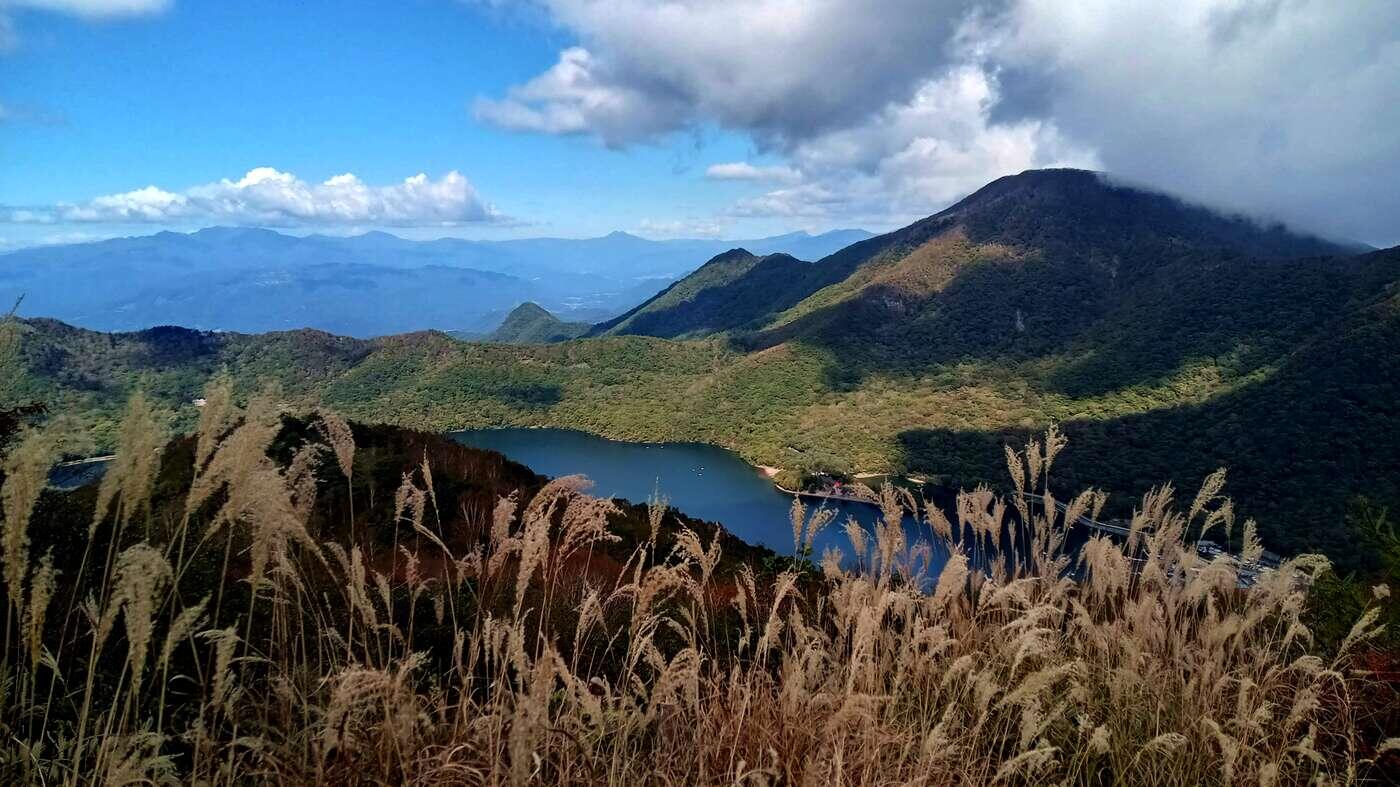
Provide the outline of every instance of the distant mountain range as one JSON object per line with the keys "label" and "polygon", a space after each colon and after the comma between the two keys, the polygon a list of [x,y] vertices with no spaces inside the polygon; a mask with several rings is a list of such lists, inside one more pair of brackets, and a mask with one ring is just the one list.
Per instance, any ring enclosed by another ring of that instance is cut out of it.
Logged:
{"label": "distant mountain range", "polygon": [[512,308],[526,301],[537,302],[569,319],[596,321],[627,309],[706,258],[736,245],[817,258],[870,235],[860,230],[839,230],[815,236],[797,233],[749,241],[689,240],[652,241],[620,232],[593,239],[459,240],[409,241],[379,231],[353,237],[291,236],[268,230],[218,227],[187,234],[169,232],[74,245],[28,248],[0,255],[0,302],[9,304],[23,294],[26,314],[50,317],[97,330],[136,330],[161,325],[252,332],[310,327],[362,338],[431,328],[479,335],[494,328]]}
{"label": "distant mountain range", "polygon": [[[323,402],[356,417],[437,429],[505,425],[574,427],[620,439],[705,441],[734,448],[751,461],[793,470],[916,472],[959,486],[1006,483],[1004,450],[1058,423],[1071,441],[1053,470],[1057,497],[1094,485],[1111,493],[1106,517],[1126,516],[1151,486],[1170,480],[1188,501],[1205,476],[1225,466],[1240,518],[1257,517],[1267,545],[1281,551],[1321,550],[1354,566],[1367,556],[1344,525],[1349,504],[1360,497],[1400,507],[1400,248],[1370,251],[1207,209],[1078,170],[1046,170],[999,179],[943,212],[886,235],[863,239],[810,263],[768,248],[726,249],[635,308],[591,327],[588,338],[551,344],[472,343],[429,331],[362,341],[307,330],[250,336],[172,329],[103,335],[44,320],[27,322],[21,392],[98,422],[109,437],[126,396],[138,383],[188,426],[202,379],[228,367],[246,391],[265,379],[277,380],[287,398]],[[502,341],[546,341],[559,331],[560,319],[529,306],[513,315]]]}

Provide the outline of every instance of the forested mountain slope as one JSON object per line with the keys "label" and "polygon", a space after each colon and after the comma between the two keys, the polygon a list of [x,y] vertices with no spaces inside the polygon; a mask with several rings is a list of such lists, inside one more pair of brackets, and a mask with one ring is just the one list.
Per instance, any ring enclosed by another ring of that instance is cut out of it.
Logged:
{"label": "forested mountain slope", "polygon": [[614,319],[594,326],[591,336],[633,334],[677,338],[715,333],[742,326],[756,314],[767,313],[785,298],[793,297],[793,283],[802,281],[812,266],[783,253],[759,257],[743,249],[733,249],[711,259],[693,273],[674,283],[643,303]]}
{"label": "forested mountain slope", "polygon": [[487,341],[515,344],[540,344],[576,338],[588,332],[591,326],[582,322],[565,322],[534,302],[525,302],[516,307],[495,330],[486,337]]}
{"label": "forested mountain slope", "polygon": [[[619,319],[598,325],[593,332],[677,337],[707,332],[764,331],[758,342],[769,345],[798,336],[828,340],[861,325],[908,326],[919,332],[940,331],[953,324],[966,334],[970,315],[1004,329],[992,332],[1011,339],[1011,330],[1047,341],[1067,329],[1066,316],[1081,324],[1101,314],[1120,293],[1141,287],[1156,287],[1223,259],[1292,257],[1349,253],[1352,249],[1242,217],[1224,215],[1160,194],[1115,184],[1098,173],[1076,170],[1036,170],[997,180],[944,211],[900,230],[859,242],[807,266],[785,259],[757,260],[742,250],[729,251]],[[954,287],[937,305],[928,300]]]}

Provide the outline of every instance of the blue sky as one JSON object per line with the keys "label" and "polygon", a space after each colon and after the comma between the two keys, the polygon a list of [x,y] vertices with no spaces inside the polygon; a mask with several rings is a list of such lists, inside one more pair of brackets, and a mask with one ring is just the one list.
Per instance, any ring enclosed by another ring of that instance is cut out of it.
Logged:
{"label": "blue sky", "polygon": [[1400,242],[1400,134],[1400,3],[1335,3],[1328,0],[1188,0],[1171,4],[1093,0],[650,0],[404,0],[377,2],[158,0],[0,0],[0,247],[225,224],[274,226],[292,232],[357,232],[378,228],[413,237],[592,236],[620,229],[645,235],[752,237],[797,229],[894,228],[938,210],[996,177],[1042,166],[1086,166],[1207,203],[1381,246]]}
{"label": "blue sky", "polygon": [[[753,146],[743,134],[704,127],[618,150],[583,136],[562,137],[511,132],[475,119],[471,106],[478,97],[497,95],[549,67],[572,36],[538,18],[463,3],[410,0],[399,5],[243,0],[236,3],[183,1],[158,14],[96,20],[39,10],[20,10],[13,21],[23,39],[0,62],[0,102],[32,116],[0,125],[0,204],[23,207],[70,203],[153,185],[174,190],[239,176],[264,165],[316,182],[350,171],[369,184],[392,183],[421,172],[433,179],[456,169],[504,217],[455,227],[392,228],[401,235],[496,237],[550,235],[589,236],[618,229],[680,235],[686,227],[714,233],[706,221],[754,187],[705,179],[708,164],[752,157]],[[76,224],[0,226],[0,237],[19,242],[154,231],[137,224]],[[787,221],[751,220],[726,228],[742,234],[769,234],[796,228]]]}

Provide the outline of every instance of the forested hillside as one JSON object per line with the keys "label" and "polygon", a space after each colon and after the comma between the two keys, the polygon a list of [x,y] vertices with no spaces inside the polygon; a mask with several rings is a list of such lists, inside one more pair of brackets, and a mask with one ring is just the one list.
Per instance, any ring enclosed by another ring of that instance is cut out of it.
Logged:
{"label": "forested hillside", "polygon": [[525,302],[516,307],[494,331],[486,336],[487,341],[515,344],[540,344],[576,338],[588,332],[590,324],[582,322],[565,322],[534,302]]}

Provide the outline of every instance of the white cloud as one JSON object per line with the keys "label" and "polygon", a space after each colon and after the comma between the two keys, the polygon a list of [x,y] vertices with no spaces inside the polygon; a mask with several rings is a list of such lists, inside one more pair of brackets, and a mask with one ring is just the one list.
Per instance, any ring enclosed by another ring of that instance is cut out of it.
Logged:
{"label": "white cloud", "polygon": [[6,252],[30,247],[54,245],[64,245],[85,243],[117,237],[119,234],[108,231],[93,232],[75,231],[62,231],[60,232],[25,233],[24,237],[0,237],[0,252]]}
{"label": "white cloud", "polygon": [[1105,166],[1117,174],[1218,203],[1275,216],[1306,226],[1375,242],[1400,242],[1400,132],[1400,3],[1311,0],[1189,0],[1165,6],[1143,6],[1098,0],[1067,4],[1046,0],[1019,0],[986,37],[988,56],[1027,83],[1013,93],[1036,93],[1041,99],[1008,109],[1052,117],[1065,134],[1097,150]]}
{"label": "white cloud", "polygon": [[739,200],[731,212],[737,217],[750,218],[780,217],[785,218],[824,218],[836,215],[848,215],[859,212],[851,209],[858,200],[855,188],[841,195],[821,183],[807,183],[791,187],[773,190],[759,196]]}
{"label": "white cloud", "polygon": [[563,51],[556,66],[497,101],[478,102],[478,116],[509,128],[559,133],[593,133],[612,146],[636,142],[702,122],[716,121],[727,127],[753,131],[773,145],[852,122],[892,100],[903,99],[920,80],[947,58],[944,46],[971,0],[883,0],[876,9],[859,0],[671,0],[540,0],[556,21],[578,34],[583,45]]}
{"label": "white cloud", "polygon": [[27,124],[47,126],[54,126],[66,124],[66,118],[60,113],[41,107],[29,105],[0,104],[0,124]]}
{"label": "white cloud", "polygon": [[13,7],[23,7],[70,14],[92,19],[126,16],[133,16],[159,13],[168,9],[172,4],[172,0],[6,0],[6,5]]}
{"label": "white cloud", "polygon": [[734,213],[746,217],[780,216],[835,221],[851,218],[872,226],[897,225],[933,213],[999,176],[1028,169],[1058,166],[1096,167],[1094,152],[1068,143],[1052,124],[1032,119],[1002,124],[991,123],[990,114],[999,97],[996,80],[976,66],[965,66],[921,85],[910,101],[891,104],[862,124],[821,135],[797,145],[789,155],[803,176],[803,182],[740,201]]}
{"label": "white cloud", "polygon": [[455,170],[434,181],[422,173],[390,186],[369,186],[352,174],[338,175],[318,184],[308,183],[292,174],[267,167],[253,169],[238,180],[224,180],[175,192],[152,186],[116,194],[100,196],[82,203],[63,203],[47,208],[10,211],[9,220],[16,223],[164,223],[217,222],[266,226],[363,225],[396,226],[447,226],[501,219],[495,208],[483,202],[470,182]]}
{"label": "white cloud", "polygon": [[478,99],[473,108],[477,117],[507,129],[555,134],[596,134],[612,143],[666,131],[669,124],[657,110],[657,98],[599,76],[597,61],[587,50],[575,47],[563,51],[556,65],[525,84],[512,89],[504,100]]}
{"label": "white cloud", "polygon": [[687,219],[683,220],[643,220],[636,231],[642,236],[655,239],[692,238],[720,238],[724,236],[728,227],[728,222],[714,219]]}
{"label": "white cloud", "polygon": [[[1400,3],[1321,0],[1188,0],[1170,4],[1095,0],[881,0],[536,0],[536,5],[579,40],[551,69],[499,98],[478,101],[478,116],[509,129],[593,135],[609,146],[622,146],[712,124],[749,134],[763,153],[780,155],[798,176],[739,210],[840,210],[839,205],[886,202],[888,217],[958,196],[992,177],[1051,162],[1096,162],[1118,174],[1197,198],[1379,243],[1400,241],[1394,217],[1400,214],[1400,77]],[[967,109],[981,79],[985,95]]]}
{"label": "white cloud", "polygon": [[708,179],[719,180],[762,182],[794,182],[801,179],[800,173],[788,166],[757,166],[747,162],[732,162],[712,165],[707,168],[705,175]]}
{"label": "white cloud", "polygon": [[90,20],[96,20],[156,14],[165,11],[173,4],[173,0],[0,0],[0,53],[15,48],[19,42],[19,35],[11,15],[14,9],[30,9],[71,15]]}

